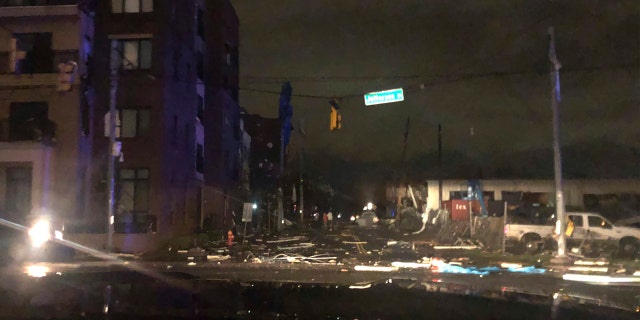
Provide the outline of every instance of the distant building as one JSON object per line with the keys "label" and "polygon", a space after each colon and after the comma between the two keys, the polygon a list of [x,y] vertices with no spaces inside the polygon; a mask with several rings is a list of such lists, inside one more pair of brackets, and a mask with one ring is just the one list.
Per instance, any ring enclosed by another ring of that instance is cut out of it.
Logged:
{"label": "distant building", "polygon": [[258,115],[243,114],[245,129],[251,137],[250,180],[251,189],[255,198],[260,198],[268,193],[273,191],[277,186],[278,180],[280,173],[280,145],[281,121],[277,118],[265,118]]}
{"label": "distant building", "polygon": [[[565,179],[563,185],[564,198],[565,205],[569,210],[582,209],[601,212],[613,220],[640,214],[640,180],[636,179]],[[530,204],[542,206],[554,206],[555,200],[555,185],[553,180],[528,179],[516,180],[506,180],[479,180],[484,199],[488,201],[505,201],[511,205]],[[438,180],[425,180],[424,182],[411,185],[416,200],[424,205],[427,210],[437,209],[441,203],[439,198],[440,190]],[[442,180],[442,201],[465,199],[468,195],[469,187],[469,180]],[[399,204],[403,198],[410,197],[406,185],[387,185],[386,192],[387,203]]]}
{"label": "distant building", "polygon": [[19,223],[27,223],[29,215],[47,212],[72,220],[86,213],[89,181],[88,172],[91,146],[89,115],[80,79],[87,71],[82,62],[85,54],[80,26],[90,20],[89,16],[77,8],[76,1],[25,1],[0,1],[0,217]]}

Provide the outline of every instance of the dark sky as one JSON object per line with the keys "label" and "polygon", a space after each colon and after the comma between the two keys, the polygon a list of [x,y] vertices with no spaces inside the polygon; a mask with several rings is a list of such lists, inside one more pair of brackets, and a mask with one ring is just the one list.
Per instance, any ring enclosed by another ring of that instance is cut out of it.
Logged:
{"label": "dark sky", "polygon": [[[590,145],[603,152],[609,145],[632,151],[624,161],[637,163],[640,146],[640,0],[609,1],[479,1],[475,0],[443,1],[408,0],[386,1],[340,0],[232,0],[240,20],[241,39],[240,58],[240,104],[250,112],[270,117],[277,117],[278,95],[262,91],[279,92],[282,81],[290,80],[293,87],[294,120],[304,119],[309,153],[352,161],[397,162],[401,157],[403,134],[407,116],[411,118],[408,154],[410,160],[437,151],[437,124],[442,122],[445,150],[458,152],[483,163],[507,159],[511,153],[551,148],[552,136],[547,52],[548,46],[547,27],[555,26],[557,55],[562,65],[561,135],[564,145]],[[366,107],[361,94],[399,87],[405,88],[405,102]],[[343,130],[335,132],[328,131],[329,113],[327,97],[342,97]]]}

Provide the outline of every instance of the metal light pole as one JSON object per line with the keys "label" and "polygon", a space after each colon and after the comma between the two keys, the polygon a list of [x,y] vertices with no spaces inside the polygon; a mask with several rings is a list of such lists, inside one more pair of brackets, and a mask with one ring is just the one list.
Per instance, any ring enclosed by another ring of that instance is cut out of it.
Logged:
{"label": "metal light pole", "polygon": [[304,223],[304,182],[303,178],[304,164],[303,151],[304,153],[304,144],[306,141],[306,134],[303,125],[304,123],[302,119],[299,122],[299,128],[298,130],[302,138],[301,141],[301,148],[299,157],[300,165],[299,181],[300,181],[299,203],[300,225],[302,226]]}
{"label": "metal light pole", "polygon": [[442,201],[443,193],[443,183],[442,160],[442,128],[441,124],[438,124],[438,191],[439,199],[438,203],[439,209],[443,209],[443,199]]}
{"label": "metal light pole", "polygon": [[555,49],[555,40],[553,27],[549,27],[548,31],[550,43],[549,44],[549,59],[552,65],[550,73],[551,93],[551,106],[553,117],[553,140],[554,162],[554,167],[556,199],[556,214],[557,218],[556,225],[556,230],[558,230],[558,239],[557,241],[558,247],[557,258],[566,258],[566,244],[564,220],[565,220],[565,212],[563,191],[562,184],[562,176],[561,157],[559,137],[559,115],[558,104],[561,98],[560,93],[560,88],[559,71],[561,65],[557,59]]}
{"label": "metal light pole", "polygon": [[111,40],[111,62],[110,66],[111,72],[111,80],[109,112],[109,135],[108,170],[109,196],[108,203],[107,236],[107,243],[106,248],[107,252],[111,252],[113,249],[114,223],[115,193],[115,157],[119,154],[119,150],[117,150],[116,131],[116,123],[117,119],[116,114],[116,96],[119,79],[119,70],[121,63],[120,54],[118,51],[118,40]]}

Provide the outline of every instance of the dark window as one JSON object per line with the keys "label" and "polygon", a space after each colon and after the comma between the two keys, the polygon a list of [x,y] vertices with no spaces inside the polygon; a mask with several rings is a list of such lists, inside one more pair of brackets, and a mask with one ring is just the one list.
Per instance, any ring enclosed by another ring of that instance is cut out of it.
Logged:
{"label": "dark window", "polygon": [[31,211],[32,174],[32,167],[10,167],[6,169],[6,175],[5,204],[3,217],[11,221],[19,223],[25,223],[27,217]]}
{"label": "dark window", "polygon": [[231,96],[233,100],[237,102],[239,98],[239,91],[237,87],[232,87],[230,91],[231,91]]}
{"label": "dark window", "polygon": [[127,39],[125,40],[119,40],[118,52],[113,53],[120,55],[116,57],[112,57],[112,59],[120,59],[123,70],[149,69],[151,68],[152,52],[152,43],[151,39]]}
{"label": "dark window", "polygon": [[197,98],[197,116],[201,123],[204,123],[204,107],[205,109],[204,103],[204,99],[202,96],[198,95]]}
{"label": "dark window", "polygon": [[52,49],[52,33],[14,33],[15,47],[12,53],[13,57],[12,61],[15,73],[20,74],[43,73],[54,73],[54,53]]}
{"label": "dark window", "polygon": [[199,8],[198,7],[197,14],[197,35],[204,39],[204,31],[203,10]]}
{"label": "dark window", "polygon": [[200,80],[204,80],[204,57],[202,53],[203,52],[198,52],[197,55],[197,76]]}
{"label": "dark window", "polygon": [[239,51],[237,47],[233,47],[231,50],[230,65],[235,68],[238,67],[239,63]]}
{"label": "dark window", "polygon": [[225,53],[224,60],[227,65],[231,65],[232,59],[231,48],[229,44],[227,43],[224,44]]}
{"label": "dark window", "polygon": [[53,139],[55,136],[56,125],[52,121],[48,119],[48,106],[46,102],[23,102],[19,103],[12,103],[10,107],[9,126],[9,141],[43,141],[43,139]]}
{"label": "dark window", "polygon": [[203,173],[204,169],[204,154],[203,145],[198,143],[196,147],[196,171],[200,173]]}
{"label": "dark window", "polygon": [[573,223],[575,228],[576,227],[582,227],[584,226],[583,221],[583,217],[581,216],[569,216],[569,218]]}
{"label": "dark window", "polygon": [[148,213],[149,196],[149,169],[120,169],[118,183],[119,181],[118,200],[119,211],[125,212]]}
{"label": "dark window", "polygon": [[450,191],[450,199],[453,200],[460,200],[464,199],[468,197],[468,192],[466,191]]}
{"label": "dark window", "polygon": [[73,5],[77,4],[77,0],[4,0],[0,2],[0,7],[26,6],[37,6],[58,5]]}
{"label": "dark window", "polygon": [[120,126],[116,130],[116,132],[120,131],[120,137],[124,138],[128,138],[142,136],[146,135],[149,131],[150,123],[150,110],[146,109],[121,109],[120,112]]}
{"label": "dark window", "polygon": [[113,13],[144,13],[153,12],[153,0],[111,0],[112,10]]}
{"label": "dark window", "polygon": [[155,219],[149,215],[149,169],[144,168],[128,169],[120,169],[118,173],[117,207],[116,214],[116,232],[132,233],[153,231],[155,228]]}
{"label": "dark window", "polygon": [[590,216],[588,217],[589,227],[592,228],[605,228],[610,229],[613,227],[608,222],[603,219],[599,217],[594,216]]}

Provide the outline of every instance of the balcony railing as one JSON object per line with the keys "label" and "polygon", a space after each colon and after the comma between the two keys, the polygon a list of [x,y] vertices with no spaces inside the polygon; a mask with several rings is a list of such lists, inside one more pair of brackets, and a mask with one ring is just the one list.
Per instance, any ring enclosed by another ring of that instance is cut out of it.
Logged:
{"label": "balcony railing", "polygon": [[42,123],[37,124],[35,123],[29,123],[19,127],[11,127],[10,123],[8,119],[0,119],[0,142],[40,142],[46,145],[51,145],[55,143],[56,139],[55,135],[56,125],[53,121],[47,120]]}
{"label": "balcony railing", "polygon": [[78,56],[79,58],[78,50],[53,50],[53,53],[51,57],[51,65],[47,64],[45,68],[38,70],[30,70],[26,67],[25,70],[20,70],[22,64],[18,61],[14,62],[18,65],[11,67],[11,52],[0,52],[0,74],[34,74],[59,73],[58,64],[73,61],[78,62]]}

